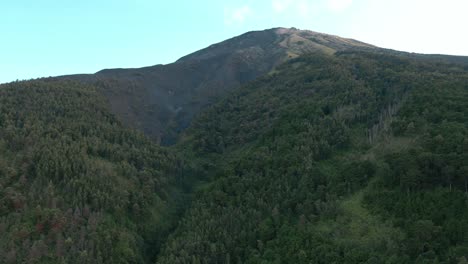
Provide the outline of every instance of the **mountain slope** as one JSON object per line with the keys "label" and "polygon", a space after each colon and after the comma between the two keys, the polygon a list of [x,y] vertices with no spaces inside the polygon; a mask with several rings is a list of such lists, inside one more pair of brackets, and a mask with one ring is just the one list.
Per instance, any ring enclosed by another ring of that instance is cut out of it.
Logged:
{"label": "mountain slope", "polygon": [[106,101],[97,91],[95,87],[74,82],[42,81],[12,83],[0,86],[0,234],[0,263],[141,263],[152,259],[161,242],[175,223],[176,205],[173,198],[174,184],[180,167],[178,159],[173,153],[154,144],[141,134],[123,127],[109,111]]}
{"label": "mountain slope", "polygon": [[443,64],[437,61],[365,52],[339,52],[334,55],[313,54],[299,57],[279,67],[275,73],[244,86],[198,117],[187,131],[178,147],[192,160],[198,160],[199,166],[206,169],[207,183],[201,185],[192,206],[166,244],[157,263],[437,263],[454,263],[468,259],[467,225],[468,215],[466,194],[468,146],[468,74],[463,65]]}
{"label": "mountain slope", "polygon": [[92,75],[69,76],[65,78],[95,83],[101,87],[103,92],[109,100],[113,111],[124,123],[140,130],[155,140],[164,144],[174,143],[179,133],[189,125],[193,117],[207,106],[212,104],[229,91],[270,71],[276,66],[289,59],[305,53],[314,52],[321,52],[329,54],[338,51],[356,48],[373,48],[373,46],[356,41],[335,36],[308,31],[293,29],[276,28],[269,30],[250,32],[214,45],[186,56],[171,64],[135,69],[118,69],[104,70]]}

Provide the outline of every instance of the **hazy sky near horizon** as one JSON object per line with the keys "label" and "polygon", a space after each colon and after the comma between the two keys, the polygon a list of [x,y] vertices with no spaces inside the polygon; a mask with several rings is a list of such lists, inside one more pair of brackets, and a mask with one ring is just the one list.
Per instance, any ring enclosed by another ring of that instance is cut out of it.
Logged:
{"label": "hazy sky near horizon", "polygon": [[278,27],[293,27],[327,33],[355,39],[382,47],[412,52],[460,55],[468,55],[468,35],[464,29],[468,22],[468,0],[227,0],[223,1],[207,0],[192,1],[122,0],[12,0],[0,2],[0,35],[0,83],[16,80],[80,73],[92,73],[105,68],[128,68],[170,63],[185,55],[215,43],[249,31]]}

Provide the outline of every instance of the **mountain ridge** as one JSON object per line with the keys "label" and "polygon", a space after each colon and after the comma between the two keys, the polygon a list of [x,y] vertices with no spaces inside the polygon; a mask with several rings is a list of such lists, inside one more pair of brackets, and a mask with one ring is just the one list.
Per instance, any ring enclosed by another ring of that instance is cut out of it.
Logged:
{"label": "mountain ridge", "polygon": [[212,45],[184,56],[172,63],[128,69],[124,68],[104,69],[92,74],[86,74],[62,76],[57,78],[82,81],[97,85],[110,103],[112,111],[126,125],[142,131],[156,142],[166,146],[176,142],[181,132],[187,128],[195,116],[234,89],[272,71],[276,67],[286,61],[308,53],[333,54],[337,52],[356,51],[367,51],[385,54],[403,55],[417,59],[439,60],[468,66],[468,57],[437,55],[426,55],[403,52],[381,48],[356,40],[308,30],[279,27],[265,30],[251,31]]}
{"label": "mountain ridge", "polygon": [[182,57],[173,63],[133,69],[105,69],[90,75],[80,75],[62,76],[58,78],[71,79],[99,84],[103,92],[109,100],[113,111],[125,124],[143,131],[154,140],[163,144],[170,144],[174,143],[180,132],[188,126],[195,115],[231,90],[268,72],[287,60],[306,53],[315,52],[330,54],[339,51],[355,48],[367,48],[374,49],[374,46],[357,41],[326,34],[292,28],[275,28],[267,30],[252,31],[212,45],[206,48]]}

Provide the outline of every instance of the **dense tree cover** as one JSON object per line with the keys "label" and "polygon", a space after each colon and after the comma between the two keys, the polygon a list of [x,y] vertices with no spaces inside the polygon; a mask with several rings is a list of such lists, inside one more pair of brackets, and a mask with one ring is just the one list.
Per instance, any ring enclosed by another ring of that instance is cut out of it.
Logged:
{"label": "dense tree cover", "polygon": [[468,257],[468,147],[468,79],[448,75],[433,81],[432,85],[415,89],[407,103],[402,107],[397,119],[392,123],[393,133],[401,137],[412,138],[412,143],[402,150],[388,153],[383,158],[384,173],[381,178],[366,195],[365,202],[370,209],[386,218],[394,219],[394,224],[407,232],[404,251],[407,255],[422,262],[450,260],[454,262]]}
{"label": "dense tree cover", "polygon": [[468,257],[466,171],[468,75],[463,66],[393,55],[362,52],[344,52],[331,56],[314,54],[289,61],[272,73],[236,91],[196,119],[177,146],[208,175],[197,191],[192,205],[163,248],[157,263],[459,263],[464,263]]}
{"label": "dense tree cover", "polygon": [[72,82],[38,80],[8,84],[0,86],[0,263],[140,263],[152,259],[160,243],[173,226],[175,210],[171,185],[180,173],[181,163],[170,151],[158,147],[141,134],[125,128],[109,112],[105,99],[92,87]]}
{"label": "dense tree cover", "polygon": [[167,263],[466,263],[468,258],[468,73],[465,65],[437,58],[375,51],[346,51],[331,55],[313,54],[292,59],[269,74],[237,90],[200,115],[183,135],[176,146],[165,148],[155,145],[142,134],[126,128],[111,114],[104,92],[92,86],[70,81],[40,80],[7,84],[0,87],[0,263]]}

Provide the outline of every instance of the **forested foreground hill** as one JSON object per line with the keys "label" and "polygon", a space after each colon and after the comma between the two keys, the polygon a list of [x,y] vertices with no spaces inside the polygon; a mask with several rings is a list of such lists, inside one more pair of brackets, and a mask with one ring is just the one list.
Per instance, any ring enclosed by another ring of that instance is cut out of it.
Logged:
{"label": "forested foreground hill", "polygon": [[173,153],[154,144],[141,134],[123,127],[108,110],[107,103],[93,87],[73,82],[38,81],[18,82],[0,86],[0,263],[142,263],[154,259],[155,250],[176,222],[174,218],[177,208],[174,200],[176,189],[172,187],[181,173],[182,165]]}
{"label": "forested foreground hill", "polygon": [[200,184],[192,205],[163,248],[156,263],[467,263],[468,253],[468,74],[465,66],[405,56],[360,52],[339,52],[334,55],[312,54],[289,61],[270,74],[237,90],[197,118],[176,147],[207,172],[204,184]]}
{"label": "forested foreground hill", "polygon": [[47,79],[0,85],[0,263],[313,263],[468,263],[468,64],[442,57],[412,55],[381,50],[338,49],[333,52],[311,51],[288,61],[262,77],[230,92],[226,97],[198,115],[176,145],[169,147],[158,146],[141,133],[127,128],[112,114],[109,99],[104,97],[101,88],[79,82]]}

